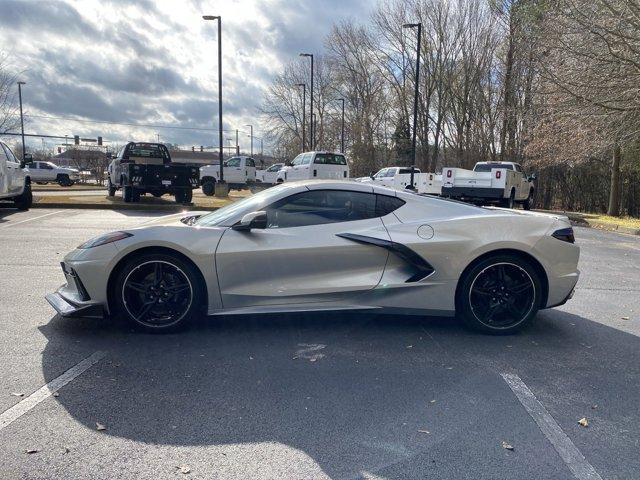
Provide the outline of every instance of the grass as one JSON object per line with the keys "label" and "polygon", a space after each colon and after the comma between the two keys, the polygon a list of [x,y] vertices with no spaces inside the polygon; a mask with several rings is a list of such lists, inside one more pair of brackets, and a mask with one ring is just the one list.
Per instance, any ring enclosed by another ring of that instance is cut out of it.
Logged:
{"label": "grass", "polygon": [[640,218],[630,217],[614,217],[606,215],[590,214],[585,214],[584,217],[588,222],[593,223],[597,223],[614,226],[623,226],[621,227],[640,229]]}

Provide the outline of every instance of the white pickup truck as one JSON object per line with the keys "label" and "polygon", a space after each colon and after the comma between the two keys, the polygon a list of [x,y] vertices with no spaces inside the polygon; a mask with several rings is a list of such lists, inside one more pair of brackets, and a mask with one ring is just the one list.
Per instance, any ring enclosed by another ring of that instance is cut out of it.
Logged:
{"label": "white pickup truck", "polygon": [[443,168],[443,181],[441,195],[445,197],[449,197],[480,204],[491,203],[497,203],[503,207],[512,208],[520,202],[525,210],[529,210],[533,204],[535,189],[534,183],[535,175],[526,175],[519,164],[511,162],[477,162],[473,170],[448,167]]}
{"label": "white pickup truck", "polygon": [[267,184],[274,184],[276,183],[278,172],[286,165],[283,163],[276,163],[264,170],[256,170],[256,182],[259,182]]}
{"label": "white pickup truck", "polygon": [[[256,168],[254,159],[246,156],[235,156],[223,162],[223,180],[229,185],[229,189],[240,190],[250,187],[256,180]],[[215,183],[219,182],[220,170],[219,163],[200,167],[200,180],[203,193],[208,196],[214,195],[215,191]]]}
{"label": "white pickup truck", "polygon": [[[395,166],[381,169],[374,175],[354,179],[364,183],[371,182],[380,185],[400,190],[406,190],[411,184],[411,167],[401,167]],[[422,173],[419,168],[414,168],[413,183],[416,193],[420,193],[438,195],[441,193],[442,181],[442,175],[431,173]]]}
{"label": "white pickup truck", "polygon": [[345,179],[349,178],[349,168],[348,163],[344,154],[325,151],[314,151],[302,153],[296,156],[289,166],[283,167],[278,173],[276,179],[276,183],[310,179]]}
{"label": "white pickup truck", "polygon": [[18,160],[8,146],[0,141],[0,201],[8,201],[12,202],[14,206],[20,210],[27,210],[31,207],[32,201],[31,181],[29,171],[25,167],[28,162]]}
{"label": "white pickup truck", "polygon": [[32,181],[38,184],[57,183],[61,186],[65,187],[73,185],[76,182],[80,180],[79,169],[61,167],[51,162],[43,161],[34,161],[29,165],[29,169]]}

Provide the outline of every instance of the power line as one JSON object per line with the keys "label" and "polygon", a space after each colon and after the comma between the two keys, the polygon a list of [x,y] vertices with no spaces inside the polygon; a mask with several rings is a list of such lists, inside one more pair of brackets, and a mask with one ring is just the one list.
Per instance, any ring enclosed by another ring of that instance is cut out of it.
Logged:
{"label": "power line", "polygon": [[[70,121],[83,123],[100,124],[141,127],[150,128],[157,128],[181,130],[204,131],[217,132],[217,129],[200,127],[171,126],[167,125],[147,124],[108,121],[90,120],[80,119],[68,117],[64,117],[30,114],[25,114],[24,117],[40,118],[45,119]],[[223,130],[223,132],[235,132],[235,129],[231,130]],[[248,134],[248,132],[240,130],[243,133]]]}

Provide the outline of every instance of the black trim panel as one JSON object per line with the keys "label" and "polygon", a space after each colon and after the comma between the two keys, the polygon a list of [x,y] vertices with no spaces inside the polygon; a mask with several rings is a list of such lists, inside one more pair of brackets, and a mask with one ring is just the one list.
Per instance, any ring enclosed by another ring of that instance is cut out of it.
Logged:
{"label": "black trim panel", "polygon": [[369,244],[383,248],[395,254],[417,271],[404,283],[412,283],[423,279],[432,274],[436,270],[427,261],[410,248],[402,244],[387,240],[361,235],[348,233],[335,234],[340,237],[360,243]]}

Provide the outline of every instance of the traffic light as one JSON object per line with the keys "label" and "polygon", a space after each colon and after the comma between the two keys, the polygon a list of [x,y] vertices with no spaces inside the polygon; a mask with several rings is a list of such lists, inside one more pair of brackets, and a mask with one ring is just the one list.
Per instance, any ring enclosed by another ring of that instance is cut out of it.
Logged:
{"label": "traffic light", "polygon": [[74,135],[74,143],[75,145],[79,145],[80,141],[80,139],[79,135]]}

